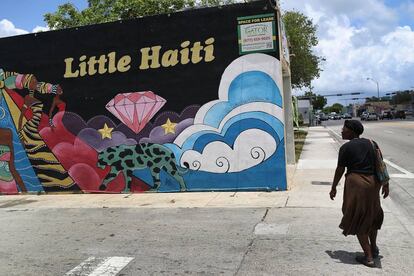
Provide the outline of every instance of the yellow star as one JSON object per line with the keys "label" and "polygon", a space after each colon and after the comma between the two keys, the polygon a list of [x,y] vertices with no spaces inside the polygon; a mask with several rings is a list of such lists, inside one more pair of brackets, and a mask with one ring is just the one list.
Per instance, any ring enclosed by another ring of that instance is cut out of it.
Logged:
{"label": "yellow star", "polygon": [[177,123],[172,123],[169,118],[168,118],[166,123],[162,125],[161,125],[163,129],[164,127],[165,134],[171,133],[175,134],[175,125],[176,127]]}
{"label": "yellow star", "polygon": [[106,138],[112,139],[112,134],[113,128],[109,128],[106,123],[105,123],[103,128],[98,130],[101,134],[102,138],[102,140]]}

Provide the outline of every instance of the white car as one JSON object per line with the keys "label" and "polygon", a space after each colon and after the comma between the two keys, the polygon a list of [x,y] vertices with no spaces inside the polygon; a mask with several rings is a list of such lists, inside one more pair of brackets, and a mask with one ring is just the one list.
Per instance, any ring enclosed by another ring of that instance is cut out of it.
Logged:
{"label": "white car", "polygon": [[368,116],[369,113],[367,112],[363,112],[360,117],[362,121],[363,120],[366,120]]}
{"label": "white car", "polygon": [[369,112],[366,116],[365,120],[369,121],[372,120],[378,120],[379,117],[378,116],[376,113]]}

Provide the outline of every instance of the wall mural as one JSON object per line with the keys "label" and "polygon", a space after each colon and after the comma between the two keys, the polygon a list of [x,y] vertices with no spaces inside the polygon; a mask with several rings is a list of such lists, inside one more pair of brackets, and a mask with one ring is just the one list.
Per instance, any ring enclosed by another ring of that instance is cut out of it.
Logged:
{"label": "wall mural", "polygon": [[[94,99],[94,89],[101,92],[101,87],[90,79],[84,80],[94,84],[92,88],[84,87],[80,84],[79,75],[95,72],[91,69],[83,69],[80,62],[77,78],[73,77],[77,72],[66,57],[64,78],[55,84],[56,77],[47,78],[44,67],[38,76],[36,71],[24,71],[16,72],[19,66],[11,66],[13,70],[1,65],[0,74],[0,193],[72,191],[118,193],[123,192],[162,192],[232,190],[286,190],[283,103],[281,92],[282,78],[280,62],[275,54],[255,53],[239,56],[236,40],[234,58],[227,61],[225,67],[216,66],[218,81],[216,85],[200,85],[200,80],[195,80],[196,86],[182,78],[188,85],[185,97],[177,100],[177,91],[182,91],[167,83],[166,89],[176,91],[172,93],[162,93],[158,82],[143,81],[145,88],[138,87],[134,92],[117,81],[108,85],[112,92],[106,92],[91,104],[80,101],[73,95],[81,95],[86,99]],[[204,62],[218,63],[220,52],[211,47],[216,39],[206,40]],[[116,67],[120,74],[133,68],[131,59],[126,58]],[[207,92],[210,100],[200,100]],[[97,67],[104,73],[103,67],[96,61]],[[154,64],[148,59],[148,69]],[[111,71],[109,57],[106,64]],[[91,108],[95,115],[89,116]]]}

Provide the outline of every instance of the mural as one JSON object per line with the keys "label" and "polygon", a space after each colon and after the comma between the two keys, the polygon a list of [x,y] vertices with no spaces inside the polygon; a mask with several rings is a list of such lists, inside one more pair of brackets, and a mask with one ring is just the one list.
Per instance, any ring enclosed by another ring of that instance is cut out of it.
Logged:
{"label": "mural", "polygon": [[[50,51],[49,63],[65,65],[63,74],[61,65],[52,70],[46,66],[20,66],[13,63],[13,53],[9,53],[0,72],[0,193],[71,191],[117,193],[122,192],[168,192],[230,190],[286,190],[283,103],[281,91],[282,83],[281,65],[277,53],[250,53],[242,56],[238,54],[237,31],[237,17],[261,13],[264,3],[251,4],[240,4],[218,10],[210,9],[192,12],[194,17],[200,18],[197,13],[211,12],[227,21],[229,12],[234,16],[228,31],[191,44],[187,41],[182,42],[179,49],[166,50],[156,46],[141,48],[141,61],[137,64],[125,51],[121,57],[114,52],[99,56],[81,55],[77,65],[75,57],[66,58],[73,49],[69,47],[63,53]],[[216,48],[227,49],[226,42],[228,37],[235,38],[230,53]],[[185,16],[170,19],[165,16],[153,21],[172,20],[183,21]],[[8,46],[9,40],[0,40],[0,49]],[[115,24],[97,28],[121,28]],[[83,34],[85,40],[90,39],[86,28]],[[58,36],[61,31],[45,35]],[[266,21],[272,15],[266,12]],[[141,24],[137,20],[129,24]],[[178,69],[169,68],[180,64]]]}

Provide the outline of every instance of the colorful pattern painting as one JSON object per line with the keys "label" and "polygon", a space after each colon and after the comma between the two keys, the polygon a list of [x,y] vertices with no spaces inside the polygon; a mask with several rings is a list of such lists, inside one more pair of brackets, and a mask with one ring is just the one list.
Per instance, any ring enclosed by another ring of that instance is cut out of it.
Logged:
{"label": "colorful pattern painting", "polygon": [[[35,45],[28,43],[34,37],[24,36],[16,47],[12,47],[15,38],[0,41],[0,50],[9,49],[7,57],[0,54],[0,89],[0,193],[75,191],[101,193],[140,192],[157,192],[269,190],[286,190],[282,75],[278,49],[274,52],[239,55],[237,37],[238,17],[249,16],[260,18],[263,7],[268,5],[267,1],[225,7],[190,11],[188,15],[194,18],[194,28],[187,27],[188,19],[186,13],[147,19],[154,22],[153,28],[137,28],[141,23],[140,19],[120,24],[114,23],[41,34],[37,38],[40,42]],[[137,64],[127,52],[136,52],[136,46],[143,38],[158,33],[156,25],[167,29],[169,46],[158,46],[152,41],[142,45]],[[76,60],[77,48],[70,46],[73,41],[84,41],[83,45],[92,45]],[[173,33],[172,29],[188,30],[182,34],[194,38],[193,42]],[[219,19],[206,26],[205,19],[215,16]],[[119,46],[117,53],[107,44],[109,40]],[[29,61],[25,66],[13,62],[16,58]],[[105,51],[109,53],[98,58],[92,53]],[[96,29],[96,36],[91,37],[89,28]],[[142,33],[130,36],[130,28]],[[54,45],[47,42],[51,39],[59,37]],[[36,45],[38,55],[28,56],[31,50],[36,51]],[[108,40],[106,35],[119,36]],[[196,28],[197,23],[207,28]],[[266,11],[266,18],[273,16]]]}

